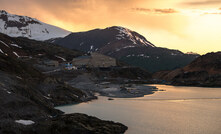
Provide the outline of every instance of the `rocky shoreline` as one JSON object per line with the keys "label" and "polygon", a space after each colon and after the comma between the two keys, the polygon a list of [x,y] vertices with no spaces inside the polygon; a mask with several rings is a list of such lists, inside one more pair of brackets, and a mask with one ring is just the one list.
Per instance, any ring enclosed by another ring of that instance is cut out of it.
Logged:
{"label": "rocky shoreline", "polygon": [[0,123],[0,133],[7,134],[5,133],[22,134],[40,134],[44,133],[47,134],[75,134],[73,133],[80,134],[119,134],[123,133],[127,130],[126,126],[120,123],[116,123],[111,121],[104,121],[97,118],[96,117],[88,116],[84,114],[74,113],[76,114],[59,115],[55,117],[42,119],[38,121],[33,121],[32,120],[33,124],[15,123],[15,121],[7,119],[8,120],[1,120]]}
{"label": "rocky shoreline", "polygon": [[76,88],[72,87],[64,82],[51,76],[44,75],[40,72],[29,65],[21,61],[7,57],[9,56],[0,55],[0,123],[0,133],[7,134],[11,133],[16,134],[31,134],[29,133],[38,134],[46,133],[49,134],[59,134],[82,133],[104,133],[109,134],[113,133],[118,134],[124,133],[128,128],[122,124],[109,121],[105,121],[89,116],[83,114],[79,114],[63,115],[63,112],[58,110],[54,109],[54,106],[84,102],[93,99],[89,97],[84,92]]}

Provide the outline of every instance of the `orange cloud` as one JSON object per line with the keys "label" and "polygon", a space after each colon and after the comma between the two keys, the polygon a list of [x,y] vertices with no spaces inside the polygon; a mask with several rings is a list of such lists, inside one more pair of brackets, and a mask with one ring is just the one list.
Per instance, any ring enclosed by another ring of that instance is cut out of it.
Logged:
{"label": "orange cloud", "polygon": [[179,12],[175,10],[170,8],[171,9],[155,9],[153,10],[157,13],[167,13],[165,14],[173,13],[177,13]]}
{"label": "orange cloud", "polygon": [[[173,9],[150,8],[149,9],[153,15],[144,15],[131,12],[131,7],[139,7],[142,5],[146,5],[147,9],[143,8],[137,8],[137,10],[148,10],[149,6],[157,5],[156,1],[159,3],[160,0],[152,1],[153,0],[109,0],[111,1],[105,0],[46,0],[3,0],[0,5],[0,9],[4,9],[9,12],[21,15],[24,15],[36,18],[44,22],[51,24],[73,31],[81,31],[88,30],[96,28],[104,28],[110,26],[117,25],[124,26],[136,29],[137,26],[146,29],[150,28],[153,29],[159,29],[168,31],[174,33],[178,33],[181,27],[185,27],[185,18],[180,18],[176,21],[176,17],[172,16],[164,18],[163,16],[155,15],[153,14],[171,14],[177,12]],[[161,24],[161,20],[164,20],[165,23]],[[179,21],[182,20],[182,22]]]}
{"label": "orange cloud", "polygon": [[168,8],[170,9],[156,9],[142,8],[132,8],[132,10],[137,11],[151,13],[166,14],[177,13],[179,12],[174,9]]}
{"label": "orange cloud", "polygon": [[221,13],[220,12],[216,12],[212,13],[207,12],[203,14],[206,15],[221,15]]}
{"label": "orange cloud", "polygon": [[188,5],[192,5],[199,6],[204,5],[208,5],[221,4],[221,1],[219,0],[197,0],[199,1],[194,0],[189,2],[185,2],[182,4]]}

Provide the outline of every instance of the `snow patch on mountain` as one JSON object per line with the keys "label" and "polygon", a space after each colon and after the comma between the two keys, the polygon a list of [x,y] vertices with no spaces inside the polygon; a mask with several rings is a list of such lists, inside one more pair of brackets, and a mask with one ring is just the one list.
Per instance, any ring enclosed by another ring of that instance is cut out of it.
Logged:
{"label": "snow patch on mountain", "polygon": [[15,52],[12,53],[19,58],[20,56]]}
{"label": "snow patch on mountain", "polygon": [[131,54],[133,55],[128,55],[125,57],[137,57],[150,58],[150,56],[143,54],[137,54],[139,55]]}
{"label": "snow patch on mountain", "polygon": [[19,48],[23,48],[19,46],[20,45],[14,44],[10,44],[11,46]]}
{"label": "snow patch on mountain", "polygon": [[31,120],[15,120],[15,122],[20,124],[28,126],[26,125],[33,125],[35,122]]}
{"label": "snow patch on mountain", "polygon": [[152,47],[155,47],[153,44],[147,41],[143,38],[139,37],[135,34],[136,33],[126,28],[117,26],[117,27],[114,28],[120,32],[116,35],[116,39],[119,40],[124,40],[128,39],[129,40],[134,44],[139,44]]}
{"label": "snow patch on mountain", "polygon": [[66,61],[66,59],[62,57],[56,55],[54,56],[64,61]]}
{"label": "snow patch on mountain", "polygon": [[0,49],[0,51],[3,55],[5,53]]}
{"label": "snow patch on mountain", "polygon": [[135,46],[129,45],[131,46],[125,46],[121,48],[117,48],[116,51],[119,51],[123,49],[132,48],[137,47]]}
{"label": "snow patch on mountain", "polygon": [[20,16],[12,14],[7,13],[6,11],[0,10],[0,32],[8,35],[12,37],[26,37],[30,39],[41,40],[47,40],[53,38],[64,37],[71,33],[71,32],[65,30],[42,22],[36,19],[25,16]]}
{"label": "snow patch on mountain", "polygon": [[10,48],[6,43],[0,40],[0,44],[1,43],[7,47]]}

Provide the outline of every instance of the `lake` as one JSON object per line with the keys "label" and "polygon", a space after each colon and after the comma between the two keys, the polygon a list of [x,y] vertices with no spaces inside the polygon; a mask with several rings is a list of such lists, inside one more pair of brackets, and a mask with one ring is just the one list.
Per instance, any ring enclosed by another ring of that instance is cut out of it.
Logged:
{"label": "lake", "polygon": [[138,98],[116,98],[113,100],[108,100],[108,97],[99,96],[98,99],[90,102],[73,105],[55,107],[67,113],[84,113],[90,115],[95,116],[101,119],[114,121],[122,123],[129,127],[125,134],[221,134],[221,88],[214,88],[192,87],[181,87],[162,85],[149,85],[151,86],[155,86],[160,89],[164,89],[166,91],[158,91],[153,94]]}

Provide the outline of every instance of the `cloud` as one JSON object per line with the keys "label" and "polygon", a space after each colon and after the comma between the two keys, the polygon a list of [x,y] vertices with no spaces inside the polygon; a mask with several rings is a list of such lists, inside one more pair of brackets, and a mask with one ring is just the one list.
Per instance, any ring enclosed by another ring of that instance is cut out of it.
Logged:
{"label": "cloud", "polygon": [[221,15],[221,12],[215,12],[211,13],[207,12],[203,14],[206,15]]}
{"label": "cloud", "polygon": [[132,10],[136,11],[147,12],[151,12],[151,9],[145,8],[132,8]]}
{"label": "cloud", "polygon": [[164,14],[168,14],[177,13],[180,12],[174,9],[168,8],[170,9],[156,9],[142,8],[132,8],[132,10],[140,12],[153,13]]}
{"label": "cloud", "polygon": [[194,1],[189,2],[185,2],[181,4],[193,6],[197,6],[210,5],[221,4],[221,0],[197,0],[199,1],[194,0]]}
{"label": "cloud", "polygon": [[214,10],[213,10],[209,12],[210,11],[206,11],[202,14],[207,15],[221,15],[221,8],[218,9]]}
{"label": "cloud", "polygon": [[[188,20],[186,16],[179,16],[179,14],[171,14],[179,11],[172,9],[164,9],[164,7],[170,7],[166,5],[159,6],[160,0],[102,0],[0,0],[0,9],[4,9],[10,13],[15,14],[29,16],[38,19],[43,22],[61,27],[69,30],[74,32],[81,31],[90,30],[96,28],[103,28],[115,25],[127,27],[131,29],[139,29],[143,30],[154,29],[158,30],[167,31],[174,34],[180,34],[187,24]],[[134,7],[140,7],[144,6],[147,8],[137,8],[130,10]],[[143,12],[150,12],[144,14],[138,13],[142,11]],[[171,15],[165,15],[170,13]],[[164,20],[164,23],[161,21]]]}
{"label": "cloud", "polygon": [[163,13],[168,14],[173,13],[177,13],[179,12],[173,9],[169,8],[170,9],[154,9],[154,12],[159,13]]}

